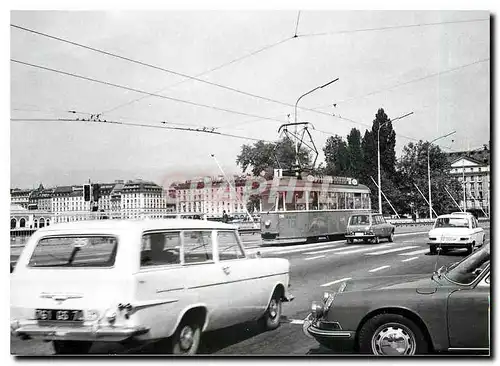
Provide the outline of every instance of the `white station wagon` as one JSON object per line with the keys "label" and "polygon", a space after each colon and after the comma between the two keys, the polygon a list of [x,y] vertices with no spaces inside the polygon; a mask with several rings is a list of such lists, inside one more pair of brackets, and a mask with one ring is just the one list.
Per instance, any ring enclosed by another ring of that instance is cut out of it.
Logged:
{"label": "white station wagon", "polygon": [[431,254],[436,254],[437,248],[441,247],[442,252],[452,248],[466,248],[469,255],[477,247],[482,246],[485,241],[485,234],[483,228],[479,227],[478,221],[473,215],[465,213],[454,213],[447,215],[442,215],[438,217],[428,235],[428,243]]}
{"label": "white station wagon", "polygon": [[36,231],[26,245],[11,276],[11,333],[23,339],[40,339],[53,342],[55,353],[88,353],[93,342],[117,342],[132,344],[167,338],[171,341],[168,351],[177,354],[196,354],[202,332],[222,328],[255,319],[259,320],[267,330],[279,327],[282,302],[293,299],[288,293],[290,264],[287,259],[247,257],[236,228],[232,225],[200,220],[173,220],[129,221],[115,220],[85,221],[49,226]]}

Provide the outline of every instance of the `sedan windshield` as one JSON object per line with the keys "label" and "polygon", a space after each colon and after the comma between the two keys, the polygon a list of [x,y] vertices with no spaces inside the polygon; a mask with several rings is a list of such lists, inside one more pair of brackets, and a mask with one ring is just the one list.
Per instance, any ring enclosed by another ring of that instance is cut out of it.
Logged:
{"label": "sedan windshield", "polygon": [[117,239],[113,237],[101,236],[69,236],[67,237],[51,237],[41,239],[37,244],[29,262],[29,267],[109,267],[113,265],[115,260],[117,245]]}
{"label": "sedan windshield", "polygon": [[489,245],[484,248],[477,251],[449,269],[444,275],[448,279],[459,284],[469,284],[473,282],[485,268],[487,268],[490,262],[490,247]]}
{"label": "sedan windshield", "polygon": [[437,219],[434,227],[437,228],[468,228],[469,226],[469,218],[465,217],[460,217],[456,216],[458,217],[453,217],[439,218]]}

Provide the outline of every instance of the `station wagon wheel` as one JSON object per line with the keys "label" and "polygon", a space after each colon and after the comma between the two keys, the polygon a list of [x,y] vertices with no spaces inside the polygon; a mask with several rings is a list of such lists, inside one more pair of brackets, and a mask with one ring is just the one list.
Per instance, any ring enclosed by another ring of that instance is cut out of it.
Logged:
{"label": "station wagon wheel", "polygon": [[265,313],[260,319],[261,324],[265,330],[273,330],[279,327],[280,323],[280,320],[282,312],[282,302],[281,297],[277,291],[275,291],[269,303]]}
{"label": "station wagon wheel", "polygon": [[177,329],[172,338],[172,353],[178,355],[191,355],[196,354],[200,343],[201,335],[201,329],[200,325],[193,321],[187,320],[183,320]]}
{"label": "station wagon wheel", "polygon": [[367,353],[377,355],[412,355],[426,353],[428,352],[428,344],[420,328],[412,321],[404,316],[397,314],[388,314],[384,313],[375,316],[366,322],[359,333],[359,348],[361,353]]}
{"label": "station wagon wheel", "polygon": [[394,240],[394,232],[391,232],[391,233],[388,238],[389,243],[390,242],[393,242]]}
{"label": "station wagon wheel", "polygon": [[86,354],[89,352],[93,342],[85,341],[60,341],[56,340],[52,342],[55,354],[72,354],[77,355]]}

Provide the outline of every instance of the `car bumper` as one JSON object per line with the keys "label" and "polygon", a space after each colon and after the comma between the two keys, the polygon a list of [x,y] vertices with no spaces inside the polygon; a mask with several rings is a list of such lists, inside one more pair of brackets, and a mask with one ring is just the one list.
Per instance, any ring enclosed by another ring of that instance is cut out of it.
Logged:
{"label": "car bumper", "polygon": [[81,326],[61,325],[41,325],[35,321],[27,321],[20,323],[14,322],[14,324],[11,323],[11,335],[24,339],[59,340],[90,341],[120,342],[136,336],[142,335],[149,332],[149,328],[139,326],[133,327],[88,325]]}
{"label": "car bumper", "polygon": [[311,321],[309,317],[304,320],[303,331],[306,336],[315,338],[319,343],[335,351],[343,352],[344,351],[351,351],[355,349],[355,331],[335,330],[322,329],[316,326]]}
{"label": "car bumper", "polygon": [[373,234],[364,234],[360,235],[345,235],[345,238],[348,239],[367,239],[372,239],[376,236]]}
{"label": "car bumper", "polygon": [[429,242],[427,243],[429,246],[433,246],[437,247],[441,246],[443,248],[466,248],[473,243],[471,242],[442,242],[438,243],[434,242]]}

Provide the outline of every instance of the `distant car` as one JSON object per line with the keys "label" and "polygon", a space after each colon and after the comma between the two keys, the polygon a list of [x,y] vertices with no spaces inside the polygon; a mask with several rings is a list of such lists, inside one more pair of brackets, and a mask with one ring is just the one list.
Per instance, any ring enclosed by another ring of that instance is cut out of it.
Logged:
{"label": "distant car", "polygon": [[441,268],[432,275],[422,275],[371,277],[364,280],[354,280],[342,283],[336,292],[326,293],[322,302],[313,302],[310,313],[304,321],[303,328],[305,334],[316,339],[321,345],[337,351],[351,351],[379,355],[411,355],[447,351],[477,351],[490,352],[490,247],[487,245],[461,261]]}
{"label": "distant car", "polygon": [[394,238],[395,226],[387,222],[382,215],[373,213],[365,213],[361,214],[355,214],[350,216],[347,227],[345,237],[348,243],[352,243],[356,240],[362,240],[365,242],[371,241],[374,243],[379,243],[380,238],[387,238],[389,242],[393,242]]}
{"label": "distant car", "polygon": [[476,246],[478,247],[483,245],[485,241],[485,234],[483,229],[479,227],[477,219],[471,214],[458,214],[442,215],[438,217],[428,235],[428,243],[431,254],[436,254],[439,247],[443,251],[453,248],[466,248],[469,255],[473,251]]}
{"label": "distant car", "polygon": [[88,353],[93,342],[122,342],[129,345],[165,338],[169,339],[167,351],[177,354],[196,354],[202,332],[222,328],[258,318],[265,330],[279,327],[283,301],[292,299],[288,293],[290,264],[285,258],[247,258],[235,226],[203,220],[168,219],[131,221],[114,220],[90,221],[51,225],[35,232],[24,249],[11,276],[11,333],[22,339],[39,339],[53,342],[55,353]]}

